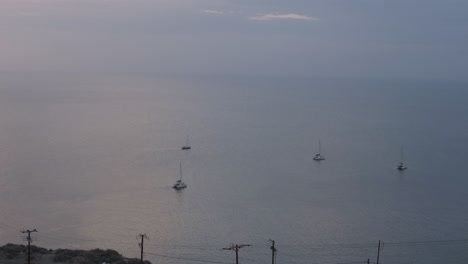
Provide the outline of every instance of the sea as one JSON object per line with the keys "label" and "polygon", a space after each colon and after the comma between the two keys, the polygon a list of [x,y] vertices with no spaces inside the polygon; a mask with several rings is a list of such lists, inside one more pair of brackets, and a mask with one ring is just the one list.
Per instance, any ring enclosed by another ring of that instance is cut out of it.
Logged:
{"label": "sea", "polygon": [[[453,264],[468,263],[468,81],[435,81],[254,76],[176,76],[144,74],[1,73],[0,85],[0,243],[26,244],[22,230],[33,230],[33,245],[53,249],[114,249],[126,256],[140,258],[141,235],[146,235],[143,246],[144,259],[159,264],[206,263],[236,263],[235,245],[239,245],[239,263],[272,263],[271,239],[275,241],[275,264],[326,264],[377,263],[400,264]],[[187,188],[176,192],[172,186],[180,176],[179,165]],[[319,150],[319,141],[325,161],[314,161],[313,157]],[[400,172],[395,168],[403,160],[409,168]],[[181,150],[188,136],[192,150]]]}

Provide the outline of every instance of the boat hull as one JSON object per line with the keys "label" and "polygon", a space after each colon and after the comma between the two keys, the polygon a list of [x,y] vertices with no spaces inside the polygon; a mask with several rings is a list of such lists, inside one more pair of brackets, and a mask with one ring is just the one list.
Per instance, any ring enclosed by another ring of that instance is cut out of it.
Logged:
{"label": "boat hull", "polygon": [[185,188],[188,187],[184,184],[185,185],[174,185],[173,188],[177,190],[180,190]]}
{"label": "boat hull", "polygon": [[318,161],[325,160],[325,159],[322,155],[318,154],[314,156],[313,160]]}

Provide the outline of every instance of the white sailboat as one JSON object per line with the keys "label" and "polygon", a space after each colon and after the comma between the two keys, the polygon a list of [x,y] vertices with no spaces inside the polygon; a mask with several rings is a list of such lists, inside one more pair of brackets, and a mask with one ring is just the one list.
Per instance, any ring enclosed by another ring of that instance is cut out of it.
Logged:
{"label": "white sailboat", "polygon": [[186,144],[180,148],[183,150],[190,150],[191,148],[189,141],[189,138],[187,134]]}
{"label": "white sailboat", "polygon": [[187,186],[182,180],[182,167],[180,162],[180,177],[173,186],[174,189],[179,190],[186,188]]}
{"label": "white sailboat", "polygon": [[326,158],[322,155],[321,150],[321,142],[319,138],[319,144],[318,153],[316,154],[315,155],[313,159],[316,161],[326,160],[324,159]]}
{"label": "white sailboat", "polygon": [[408,169],[407,168],[407,167],[404,163],[404,155],[403,144],[401,147],[401,161],[398,166],[397,169],[401,171],[404,170]]}

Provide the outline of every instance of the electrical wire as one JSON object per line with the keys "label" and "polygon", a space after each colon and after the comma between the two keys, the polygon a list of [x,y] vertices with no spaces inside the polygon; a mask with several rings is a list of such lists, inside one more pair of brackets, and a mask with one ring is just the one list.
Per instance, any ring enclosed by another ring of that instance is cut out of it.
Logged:
{"label": "electrical wire", "polygon": [[0,221],[0,225],[1,225],[7,229],[15,230],[17,231],[21,230],[21,229],[14,226],[3,221],[1,223]]}
{"label": "electrical wire", "polygon": [[207,260],[195,259],[189,258],[177,257],[165,255],[153,253],[144,252],[144,254],[161,257],[175,259],[190,261],[201,262],[207,263],[222,264],[234,264],[231,262],[211,261]]}
{"label": "electrical wire", "polygon": [[468,243],[468,239],[459,239],[457,240],[442,240],[426,241],[422,241],[402,242],[386,242],[385,245],[388,246],[409,246],[428,245],[444,245],[449,244],[447,245],[456,244],[463,244]]}
{"label": "electrical wire", "polygon": [[[304,249],[311,250],[321,250],[323,251],[345,249],[357,249],[376,248],[378,243],[352,243],[348,244],[324,244],[320,245],[294,244],[287,244],[283,245],[279,244],[278,246],[282,248],[281,255],[290,258],[290,257],[299,256],[292,251]],[[69,242],[70,243],[77,242],[109,245],[128,246],[136,246],[136,243],[126,242],[113,242],[109,239],[88,239],[65,236],[52,236],[47,234],[39,233],[39,237],[49,241]],[[468,244],[468,239],[453,239],[449,240],[431,240],[411,241],[389,242],[383,243],[387,247],[403,247],[426,246],[455,245],[464,244]],[[210,245],[200,245],[162,244],[151,244],[147,243],[146,247],[152,249],[160,247],[163,247],[171,249],[183,249],[191,251],[210,249],[220,249],[220,246]],[[179,260],[217,264],[232,264],[232,262],[225,262],[183,257],[179,257],[171,255],[158,254],[153,252],[145,252],[145,254],[152,256]],[[364,264],[368,262],[364,261],[356,261],[354,262],[327,262],[311,263],[314,264]],[[13,229],[17,229],[10,225],[0,222],[0,226],[4,226]],[[262,247],[252,248],[255,252],[261,249],[265,249]],[[332,255],[336,258],[336,253]],[[300,255],[305,252],[301,252]]]}
{"label": "electrical wire", "polygon": [[[347,248],[351,249],[364,248],[373,248],[377,247],[377,243],[357,243],[353,244],[326,244],[318,245],[296,244],[289,244],[279,245],[283,248],[295,248],[313,250],[333,250]],[[429,245],[443,245],[464,244],[468,243],[468,239],[454,239],[450,240],[436,240],[397,242],[385,242],[385,246],[390,247],[414,246]],[[109,242],[109,239],[86,239],[61,236],[52,236],[40,234],[40,237],[52,240],[56,240],[72,242],[78,242],[101,243],[119,245],[134,245],[134,243],[124,242]],[[148,244],[147,247],[155,248],[157,247],[178,248],[201,249],[216,249],[220,247],[213,245],[192,245],[184,244],[186,245],[168,244]]]}

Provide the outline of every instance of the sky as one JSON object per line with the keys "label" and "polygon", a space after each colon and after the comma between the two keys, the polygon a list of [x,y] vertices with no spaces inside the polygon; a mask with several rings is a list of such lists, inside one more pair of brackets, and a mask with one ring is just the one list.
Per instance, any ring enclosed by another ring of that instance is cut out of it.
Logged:
{"label": "sky", "polygon": [[194,75],[242,75],[406,79],[431,80],[468,80],[468,1],[464,0],[228,0],[0,0],[0,72],[15,73],[47,72],[92,73],[136,73]]}

